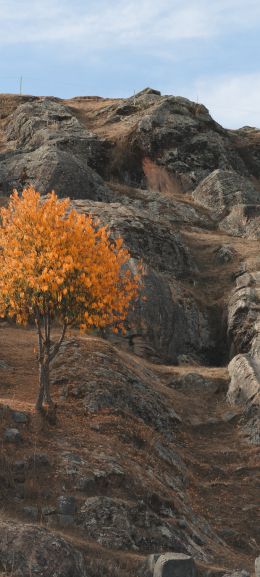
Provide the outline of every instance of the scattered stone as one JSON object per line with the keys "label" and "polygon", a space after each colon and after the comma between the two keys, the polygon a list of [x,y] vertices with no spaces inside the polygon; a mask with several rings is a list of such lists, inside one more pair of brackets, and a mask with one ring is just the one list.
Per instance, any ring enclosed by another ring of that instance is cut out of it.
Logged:
{"label": "scattered stone", "polygon": [[21,411],[13,411],[12,416],[13,419],[16,423],[21,424],[26,424],[29,422],[29,418],[28,414],[25,413]]}
{"label": "scattered stone", "polygon": [[79,479],[76,486],[76,489],[82,492],[87,492],[91,489],[92,489],[95,483],[95,479],[94,475],[88,475],[90,476],[86,476]]}
{"label": "scattered stone", "polygon": [[22,437],[20,431],[17,429],[13,428],[9,428],[5,430],[4,435],[4,439],[6,442],[18,444],[19,443],[22,441]]}
{"label": "scattered stone", "polygon": [[228,245],[224,245],[220,247],[215,251],[215,259],[218,264],[225,264],[229,263],[233,261],[236,253],[232,247]]}
{"label": "scattered stone", "polygon": [[22,471],[26,468],[26,464],[27,464],[25,460],[18,460],[13,463],[13,469],[16,471]]}
{"label": "scattered stone", "polygon": [[70,516],[75,514],[77,510],[77,505],[75,497],[71,496],[59,496],[57,500],[58,510],[61,516]]}
{"label": "scattered stone", "polygon": [[47,455],[44,453],[33,453],[29,458],[28,462],[28,466],[31,467],[42,467],[40,466],[46,467],[50,465],[50,461],[48,455]]}
{"label": "scattered stone", "polygon": [[44,506],[46,507],[42,507],[42,511],[41,509],[42,515],[47,516],[51,515],[56,513],[56,508],[51,506]]}

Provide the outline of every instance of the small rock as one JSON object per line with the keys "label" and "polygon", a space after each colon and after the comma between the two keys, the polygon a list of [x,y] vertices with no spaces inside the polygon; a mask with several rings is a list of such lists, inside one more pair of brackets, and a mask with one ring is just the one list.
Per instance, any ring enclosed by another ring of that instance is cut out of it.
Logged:
{"label": "small rock", "polygon": [[82,456],[76,453],[71,453],[65,452],[64,454],[63,452],[63,457],[67,464],[74,465],[79,465],[83,464],[83,461]]}
{"label": "small rock", "polygon": [[69,389],[68,385],[65,385],[62,389],[61,393],[60,394],[60,399],[62,400],[66,400],[68,397],[69,393]]}
{"label": "small rock", "polygon": [[231,246],[227,245],[223,245],[216,250],[215,255],[216,262],[220,264],[225,264],[231,262],[234,260],[235,252],[234,250]]}
{"label": "small rock", "polygon": [[33,467],[46,466],[50,465],[50,463],[49,459],[47,455],[42,453],[36,453],[32,455],[31,455],[28,461],[28,463],[29,467]]}
{"label": "small rock", "polygon": [[255,563],[255,573],[256,577],[260,577],[260,556],[256,558]]}
{"label": "small rock", "polygon": [[194,356],[187,354],[181,354],[177,356],[178,365],[191,365],[196,366],[198,365],[198,361],[194,358]]}
{"label": "small rock", "polygon": [[22,440],[22,437],[19,430],[14,428],[9,428],[5,430],[4,435],[4,440],[7,442],[19,444]]}
{"label": "small rock", "polygon": [[22,460],[19,460],[15,461],[13,465],[13,469],[16,471],[21,471],[25,469],[26,465],[26,461]]}
{"label": "small rock", "polygon": [[227,411],[229,412],[224,413],[222,418],[224,422],[230,422],[236,418],[237,417],[237,413],[236,413],[232,411]]}
{"label": "small rock", "polygon": [[98,432],[100,431],[100,425],[98,424],[91,424],[90,427],[90,429],[95,431]]}
{"label": "small rock", "polygon": [[193,560],[190,556],[180,553],[166,553],[159,556],[154,566],[154,570],[153,577],[195,577],[197,573],[195,565]]}
{"label": "small rock", "polygon": [[88,491],[88,490],[94,486],[95,480],[95,479],[93,475],[89,475],[91,476],[80,478],[77,484],[76,489],[82,492]]}
{"label": "small rock", "polygon": [[75,497],[71,496],[61,496],[57,499],[59,514],[60,512],[60,516],[71,516],[75,514],[77,510],[77,506]]}
{"label": "small rock", "polygon": [[47,506],[42,508],[42,515],[46,516],[54,514],[56,511],[55,507],[49,506]]}
{"label": "small rock", "polygon": [[21,411],[13,411],[12,413],[12,417],[15,422],[20,424],[24,424],[28,423],[29,419],[29,415]]}
{"label": "small rock", "polygon": [[184,519],[179,519],[177,522],[179,527],[183,529],[186,529],[188,525],[186,520]]}
{"label": "small rock", "polygon": [[39,512],[38,507],[34,506],[25,506],[27,507],[23,507],[23,511],[26,516],[31,519],[36,521],[38,518],[38,516]]}

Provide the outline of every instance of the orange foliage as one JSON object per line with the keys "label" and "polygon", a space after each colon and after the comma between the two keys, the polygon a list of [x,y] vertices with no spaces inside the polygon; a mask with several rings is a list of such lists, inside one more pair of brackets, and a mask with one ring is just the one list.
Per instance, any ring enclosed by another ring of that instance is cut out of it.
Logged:
{"label": "orange foliage", "polygon": [[35,309],[42,317],[48,310],[52,318],[57,317],[68,324],[78,322],[82,328],[101,327],[125,319],[131,302],[137,295],[139,283],[139,274],[133,274],[128,266],[130,254],[122,245],[122,239],[111,240],[107,227],[98,227],[98,223],[93,221],[91,217],[80,214],[71,208],[69,199],[59,200],[53,191],[44,202],[39,193],[30,187],[25,189],[20,198],[16,190],[11,196],[9,207],[1,209],[2,225],[0,229],[1,262],[0,289],[0,315],[15,317],[18,322],[26,323],[30,317],[35,317]]}
{"label": "orange foliage", "polygon": [[[59,200],[54,191],[45,199],[41,199],[40,195],[33,187],[25,188],[20,198],[16,190],[12,195],[8,208],[1,209],[2,225],[0,229],[0,315],[12,317],[19,323],[26,323],[30,320],[34,320],[38,331],[40,375],[39,382],[39,394],[36,407],[41,410],[44,400],[51,406],[49,366],[59,350],[65,335],[67,327],[77,323],[82,329],[99,328],[108,325],[125,329],[121,323],[126,319],[130,304],[137,298],[140,285],[141,268],[134,274],[129,266],[130,254],[123,246],[122,239],[112,240],[106,227],[102,227],[89,216],[82,215],[71,209],[70,200]],[[62,331],[59,339],[55,343],[51,338],[51,328],[54,318],[62,323]]]}

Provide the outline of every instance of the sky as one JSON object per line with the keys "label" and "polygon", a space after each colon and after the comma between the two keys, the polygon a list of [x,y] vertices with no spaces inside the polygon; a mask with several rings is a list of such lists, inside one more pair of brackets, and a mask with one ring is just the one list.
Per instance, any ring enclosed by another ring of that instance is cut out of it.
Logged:
{"label": "sky", "polygon": [[206,105],[214,119],[227,128],[238,128],[246,125],[260,127],[260,0],[172,0],[0,0],[0,92],[19,93],[21,76],[23,94],[52,95],[66,98],[82,95],[97,95],[107,97],[127,97],[148,86],[158,89],[164,94],[183,96]]}

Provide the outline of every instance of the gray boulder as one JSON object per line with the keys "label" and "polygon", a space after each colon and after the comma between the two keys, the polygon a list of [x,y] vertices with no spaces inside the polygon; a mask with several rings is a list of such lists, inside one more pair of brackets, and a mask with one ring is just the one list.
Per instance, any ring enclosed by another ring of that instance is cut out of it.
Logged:
{"label": "gray boulder", "polygon": [[256,558],[255,563],[255,573],[256,577],[260,577],[260,556]]}
{"label": "gray boulder", "polygon": [[[105,185],[101,177],[79,156],[74,155],[67,151],[60,150],[52,144],[44,144],[31,152],[18,152],[11,156],[7,156],[2,160],[0,170],[0,177],[2,193],[9,194],[14,187],[20,190],[26,185],[31,184],[41,193],[45,194],[53,190],[59,195],[65,197],[69,196],[72,198],[94,198],[98,200],[106,199],[109,195],[109,190]],[[27,178],[25,180],[23,175],[26,171]]]}
{"label": "gray boulder", "polygon": [[196,577],[197,573],[195,565],[193,560],[190,556],[180,553],[166,553],[159,556],[154,565],[153,577]]}

